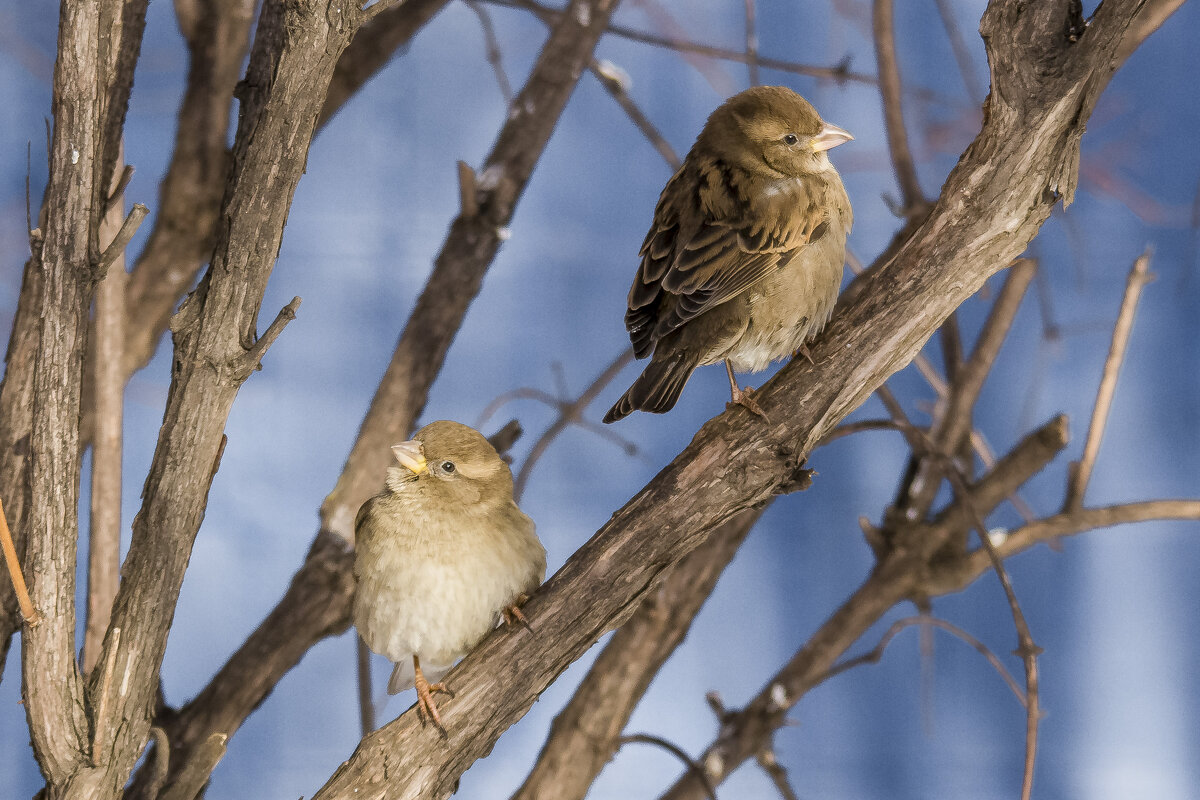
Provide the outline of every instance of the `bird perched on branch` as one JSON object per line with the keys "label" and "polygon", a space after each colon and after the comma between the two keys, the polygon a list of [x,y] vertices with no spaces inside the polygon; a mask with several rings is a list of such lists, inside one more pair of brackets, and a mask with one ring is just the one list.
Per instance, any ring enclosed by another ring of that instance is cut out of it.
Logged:
{"label": "bird perched on branch", "polygon": [[539,586],[545,575],[545,550],[536,536],[534,523],[514,503],[512,472],[489,442],[474,429],[452,421],[436,421],[419,430],[412,440],[391,447],[399,466],[389,467],[385,491],[364,503],[356,516],[356,537],[354,621],[362,638],[371,649],[395,663],[388,687],[390,695],[416,687],[421,721],[429,719],[442,728],[434,693],[451,693],[438,679],[504,618],[526,622],[519,605]]}
{"label": "bird perched on branch", "polygon": [[650,364],[603,418],[609,424],[639,409],[661,414],[672,409],[694,368],[724,360],[730,380],[732,401],[763,415],[748,389],[739,389],[733,371],[761,371],[771,362],[793,354],[823,328],[832,311],[840,283],[852,210],[841,180],[826,151],[853,138],[846,130],[824,122],[808,102],[788,88],[761,86],[736,94],[713,112],[682,165],[664,188],[640,252],[641,262],[629,294],[625,323],[638,359],[651,355]]}

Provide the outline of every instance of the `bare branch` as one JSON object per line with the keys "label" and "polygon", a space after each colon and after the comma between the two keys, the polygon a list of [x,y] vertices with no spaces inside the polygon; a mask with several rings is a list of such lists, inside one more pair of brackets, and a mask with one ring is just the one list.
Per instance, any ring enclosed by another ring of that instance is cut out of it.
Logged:
{"label": "bare branch", "polygon": [[[91,267],[98,260],[97,227],[101,202],[102,134],[99,123],[106,86],[101,85],[101,4],[67,0],[61,4],[58,57],[56,61],[52,105],[51,166],[45,204],[48,210],[42,254],[43,288],[37,322],[39,341],[33,371],[32,433],[27,448],[38,456],[31,459],[26,558],[32,603],[47,618],[44,624],[25,630],[22,647],[24,700],[35,754],[48,783],[62,786],[89,761],[87,742],[90,726],[84,706],[83,686],[75,660],[75,580],[78,528],[80,379],[95,275]],[[105,14],[112,14],[113,3],[105,3]]]}
{"label": "bare branch", "polygon": [[[747,64],[752,62],[745,52],[660,36],[614,24],[608,27],[606,33],[633,41],[686,53],[692,53],[713,58]],[[847,82],[875,86],[878,82],[873,76],[851,71],[846,61],[832,67],[808,65],[762,56],[758,54],[755,60],[759,67],[835,81],[840,85]],[[528,10],[547,21],[555,20],[564,12],[532,0],[485,0],[493,4]]]}
{"label": "bare branch", "polygon": [[606,61],[597,61],[593,60],[588,69],[616,101],[639,130],[673,170],[678,170],[681,164],[680,160],[674,150],[664,137],[628,94],[628,75],[613,63]]}
{"label": "bare branch", "polygon": [[685,637],[694,618],[714,588],[717,580],[763,512],[753,509],[738,516],[716,529],[707,541],[678,563],[652,590],[630,619],[616,631],[562,711],[557,715],[533,769],[511,800],[534,800],[550,796],[560,800],[582,800],[619,745],[618,738],[655,675]]}
{"label": "bare branch", "polygon": [[1125,355],[1142,289],[1154,276],[1148,271],[1152,251],[1148,249],[1136,259],[1128,275],[1125,290],[1113,331],[1111,344],[1105,362],[1097,396],[1089,426],[1081,461],[1072,464],[1064,507],[1065,511],[1077,510],[1082,507],[1085,494],[1099,451],[1121,368]]}
{"label": "bare branch", "polygon": [[[112,261],[102,269],[107,273],[97,289],[93,327],[95,363],[93,455],[91,468],[90,519],[88,531],[88,565],[86,621],[82,661],[83,673],[90,673],[96,664],[103,636],[108,627],[112,604],[119,584],[121,516],[123,402],[125,377],[121,368],[124,342],[126,273],[124,249],[147,209],[140,204],[124,219],[124,197],[114,191],[106,201],[106,209],[101,222],[100,241],[106,247],[102,262],[113,252]],[[139,208],[138,222],[131,222]]]}
{"label": "bare branch", "polygon": [[109,245],[102,253],[98,267],[98,271],[101,277],[117,259],[123,256],[124,249],[135,234],[149,211],[148,207],[136,202]]}
{"label": "bare branch", "polygon": [[680,760],[688,770],[689,774],[694,775],[704,786],[709,800],[716,800],[715,791],[703,770],[683,749],[664,738],[647,734],[634,734],[620,737],[617,741],[618,747],[631,743],[641,743],[653,745],[666,750]]}
{"label": "bare branch", "polygon": [[573,402],[559,404],[560,414],[535,443],[513,482],[515,497],[519,499],[522,495],[532,469],[556,437],[571,424],[579,421],[587,407],[615,378],[623,368],[633,361],[633,351],[626,348]]}
{"label": "bare branch", "polygon": [[252,371],[261,369],[261,361],[266,352],[282,332],[289,322],[296,318],[296,313],[302,301],[300,297],[296,296],[286,305],[279,312],[267,329],[241,357],[242,366],[239,372],[244,372],[247,378]]}
{"label": "bare branch", "polygon": [[919,626],[942,629],[969,645],[985,658],[1013,693],[1023,708],[1027,706],[1026,698],[1021,688],[1008,670],[996,655],[978,639],[959,627],[949,622],[926,614],[898,619],[884,634],[877,645],[868,652],[841,662],[831,669],[822,679],[822,683],[856,667],[865,664],[872,664],[880,662],[887,648],[897,635],[907,628]]}
{"label": "bare branch", "polygon": [[755,0],[744,0],[745,36],[745,52],[750,86],[760,85],[760,79],[758,57],[758,41],[756,23],[756,15]]}
{"label": "bare branch", "polygon": [[902,215],[906,217],[918,216],[924,212],[928,205],[920,186],[908,141],[903,116],[901,79],[896,53],[892,0],[873,0],[873,32],[879,72],[879,84],[883,107],[889,150],[902,197],[901,201]]}
{"label": "bare branch", "polygon": [[785,768],[778,761],[773,749],[768,748],[756,754],[756,761],[768,775],[784,800],[798,800],[797,795],[790,785]]}
{"label": "bare branch", "polygon": [[[985,517],[995,506],[1049,462],[1067,444],[1065,419],[1056,418],[1025,438],[986,475],[932,522],[915,524],[902,529],[903,543],[889,550],[864,583],[824,623],[745,708],[726,714],[717,738],[699,759],[713,783],[721,781],[744,761],[762,750],[783,722],[783,714],[812,688],[824,680],[845,651],[892,607],[910,595],[931,596],[945,590],[945,582],[935,585],[922,578],[931,560],[951,537],[971,526],[968,502]],[[697,782],[685,776],[662,796],[674,800],[702,797]],[[986,559],[979,572],[990,566]]]}
{"label": "bare branch", "polygon": [[466,4],[476,15],[479,19],[484,36],[487,59],[492,68],[503,99],[506,105],[511,105],[513,97],[512,88],[503,65],[503,56],[490,15],[477,0],[466,0]]}

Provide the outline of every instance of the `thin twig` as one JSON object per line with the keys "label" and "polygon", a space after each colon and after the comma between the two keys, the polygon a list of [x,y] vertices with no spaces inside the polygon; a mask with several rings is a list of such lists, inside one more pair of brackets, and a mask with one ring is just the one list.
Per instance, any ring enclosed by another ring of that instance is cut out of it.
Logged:
{"label": "thin twig", "polygon": [[940,460],[957,499],[968,514],[968,518],[989,558],[1007,599],[1018,636],[1017,654],[1022,660],[1025,669],[1026,687],[1026,753],[1022,786],[1022,800],[1029,800],[1032,790],[1033,770],[1036,757],[1038,726],[1040,715],[1039,703],[1037,657],[1041,650],[1035,642],[1000,556],[991,540],[982,516],[971,501],[969,488],[961,470],[951,457],[938,452],[928,435],[907,421],[902,410],[893,398],[888,412],[894,412],[915,452],[923,456]]}
{"label": "thin twig", "polygon": [[[1017,313],[1029,284],[1036,272],[1036,261],[1020,260],[1013,265],[981,331],[969,358],[962,365],[949,387],[947,400],[942,405],[932,424],[930,437],[939,453],[954,457],[959,455],[964,437],[974,438],[972,415],[985,381],[992,369]],[[936,460],[916,460],[911,466],[896,505],[904,518],[923,518],[935,500],[941,480],[938,474]]]}
{"label": "thin twig", "polygon": [[28,592],[27,586],[22,573],[21,567],[4,511],[2,501],[0,501],[0,544],[18,602],[21,614],[25,622],[32,627],[38,625],[41,621],[41,615],[34,606]]}
{"label": "thin twig", "polygon": [[903,432],[915,454],[923,458],[937,459],[942,463],[944,473],[952,486],[957,500],[967,513],[970,526],[975,529],[983,549],[987,554],[1004,591],[1018,636],[1017,654],[1022,660],[1025,670],[1027,707],[1026,722],[1026,755],[1022,786],[1022,800],[1029,800],[1032,790],[1033,769],[1035,761],[1039,718],[1037,656],[1041,651],[1035,642],[1015,594],[1008,574],[986,528],[983,518],[971,500],[971,494],[961,470],[950,455],[940,453],[927,433],[911,424],[900,406],[884,384],[876,390],[894,420]]}
{"label": "thin twig", "polygon": [[901,202],[902,215],[909,218],[914,217],[927,208],[927,202],[920,186],[908,141],[903,117],[901,80],[895,46],[892,0],[874,0],[873,13],[873,33],[879,73],[879,86],[883,107],[889,151],[902,197]]}
{"label": "thin twig", "polygon": [[888,646],[899,633],[910,627],[937,628],[945,631],[969,645],[984,656],[1012,692],[1022,707],[1027,707],[1027,700],[1019,685],[1000,659],[986,645],[966,631],[947,621],[928,615],[918,615],[898,620],[885,632],[876,646],[866,653],[844,660],[829,670],[819,681],[823,683],[841,674],[861,665],[880,662]]}
{"label": "thin twig", "polygon": [[935,0],[940,18],[945,29],[955,60],[968,95],[972,101],[977,102],[983,101],[984,94],[972,67],[970,53],[954,14],[954,10],[950,0]]}
{"label": "thin twig", "polygon": [[797,795],[789,783],[786,770],[779,762],[773,749],[768,748],[759,752],[756,757],[756,761],[768,775],[784,800],[798,800]]}
{"label": "thin twig", "polygon": [[714,787],[703,769],[680,747],[663,738],[647,734],[634,734],[622,736],[617,740],[618,747],[631,743],[643,743],[661,747],[677,757],[697,779],[701,781],[710,800],[717,800]]}
{"label": "thin twig", "polygon": [[[747,64],[749,60],[747,54],[740,51],[657,35],[618,25],[609,25],[605,32],[615,36],[650,45],[687,53],[693,53],[713,58]],[[756,55],[759,67],[834,81],[840,85],[848,82],[874,86],[879,82],[871,75],[850,71],[848,60],[831,67],[809,65]],[[547,23],[558,18],[563,12],[532,0],[485,0],[493,4],[530,11]],[[921,94],[932,97],[933,93],[920,89]]]}
{"label": "thin twig", "polygon": [[629,84],[629,76],[618,66],[607,60],[593,60],[588,69],[616,101],[639,130],[644,135],[673,170],[678,170],[681,164],[679,157],[664,137],[631,98],[628,92]]}
{"label": "thin twig", "polygon": [[871,419],[842,424],[831,431],[820,441],[819,446],[825,446],[840,438],[865,431],[886,430],[900,430],[892,419]]}
{"label": "thin twig", "polygon": [[466,4],[479,18],[485,41],[487,59],[493,70],[502,96],[506,105],[511,105],[513,97],[513,92],[502,62],[502,52],[500,48],[495,29],[490,16],[477,0],[466,0]]}
{"label": "thin twig", "polygon": [[1038,726],[1041,716],[1039,702],[1039,676],[1036,657],[1043,651],[1036,644],[1018,601],[1003,562],[992,541],[981,516],[970,499],[965,482],[958,471],[950,470],[947,474],[965,508],[969,512],[979,540],[988,557],[1004,591],[1018,635],[1018,648],[1016,653],[1022,660],[1025,671],[1026,685],[1026,746],[1021,799],[1027,800],[1031,798],[1038,737]]}
{"label": "thin twig", "polygon": [[288,304],[283,307],[268,327],[252,346],[247,349],[242,357],[244,365],[248,367],[248,371],[261,368],[261,359],[289,322],[296,318],[296,312],[302,301],[299,296],[295,296]]}
{"label": "thin twig", "polygon": [[1089,427],[1081,461],[1072,464],[1063,511],[1080,510],[1100,447],[1120,371],[1125,355],[1139,299],[1143,288],[1154,276],[1148,271],[1152,252],[1148,249],[1136,259],[1130,271],[1113,333]]}
{"label": "thin twig", "polygon": [[115,237],[102,254],[97,269],[98,275],[103,276],[108,269],[122,253],[135,234],[148,213],[148,208],[143,204],[135,203]]}
{"label": "thin twig", "polygon": [[611,362],[575,400],[568,403],[559,403],[560,414],[557,418],[536,441],[524,462],[514,482],[514,496],[519,500],[533,468],[555,438],[571,424],[579,420],[583,412],[599,393],[607,387],[623,368],[633,361],[633,351],[625,348],[620,355]]}
{"label": "thin twig", "polygon": [[756,25],[756,15],[755,0],[744,0],[745,36],[745,53],[749,76],[749,82],[751,86],[761,85],[758,58],[758,41]]}

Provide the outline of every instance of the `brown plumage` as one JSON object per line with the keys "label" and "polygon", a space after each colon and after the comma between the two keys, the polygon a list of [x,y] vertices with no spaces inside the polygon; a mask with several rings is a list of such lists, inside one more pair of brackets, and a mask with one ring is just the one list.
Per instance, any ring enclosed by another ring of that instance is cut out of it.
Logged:
{"label": "brown plumage", "polygon": [[396,663],[387,688],[391,695],[416,686],[420,713],[440,726],[440,716],[432,695],[447,688],[436,681],[496,625],[501,616],[523,618],[517,606],[541,584],[546,568],[545,554],[532,522],[514,503],[512,472],[488,441],[474,429],[456,422],[436,421],[419,430],[412,440],[392,447],[399,465],[389,468],[385,491],[364,503],[356,517],[354,621],[367,646]]}
{"label": "brown plumage", "polygon": [[641,262],[629,294],[625,321],[637,358],[652,356],[648,367],[603,418],[611,423],[639,409],[662,414],[673,407],[694,368],[724,360],[730,372],[732,399],[761,414],[754,402],[735,382],[732,370],[756,372],[793,353],[822,329],[833,309],[840,283],[852,211],[840,177],[827,158],[827,150],[853,138],[846,131],[822,121],[812,105],[785,87],[755,87],[732,97],[713,112],[682,165],[663,190],[640,252]]}

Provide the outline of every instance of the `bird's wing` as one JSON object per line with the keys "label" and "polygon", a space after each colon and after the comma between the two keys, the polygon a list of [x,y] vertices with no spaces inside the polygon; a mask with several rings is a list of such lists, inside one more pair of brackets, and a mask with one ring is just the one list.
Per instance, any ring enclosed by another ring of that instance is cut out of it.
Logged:
{"label": "bird's wing", "polygon": [[675,175],[662,194],[653,224],[641,248],[642,260],[629,297],[625,322],[638,357],[648,354],[657,340],[699,315],[741,294],[778,266],[791,260],[800,248],[823,235],[828,226],[824,213],[804,183],[796,182],[783,190],[763,191],[761,186],[740,185],[729,177],[731,171],[715,167],[686,186],[686,168]]}

